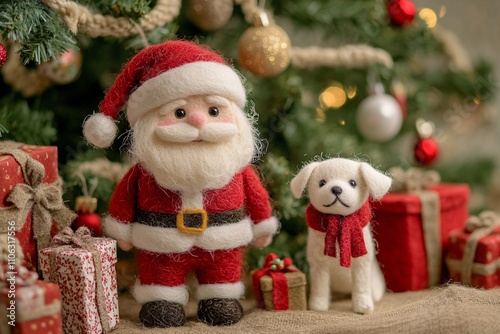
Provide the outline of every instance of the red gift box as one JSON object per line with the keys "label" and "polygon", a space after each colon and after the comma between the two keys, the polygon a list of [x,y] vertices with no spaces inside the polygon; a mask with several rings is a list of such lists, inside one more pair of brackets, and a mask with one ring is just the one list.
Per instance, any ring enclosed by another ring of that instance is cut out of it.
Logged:
{"label": "red gift box", "polygon": [[[468,222],[465,228],[452,231],[449,236],[449,248],[446,257],[446,264],[452,280],[471,286],[489,289],[500,286],[500,219],[493,214],[494,220],[489,220],[493,223],[478,226],[474,226],[475,216]],[[484,212],[478,217],[488,217],[489,213]]]}
{"label": "red gift box", "polygon": [[78,334],[85,334],[90,333],[94,334],[105,333],[117,326],[119,319],[117,286],[115,264],[117,260],[116,241],[108,238],[92,238],[89,229],[83,227],[74,232],[68,227],[53,238],[51,246],[40,251],[40,266],[45,280],[57,282],[61,290],[62,304],[63,329],[65,333]]}
{"label": "red gift box", "polygon": [[[58,285],[37,280],[38,276],[35,272],[29,272],[25,267],[17,267],[14,274],[10,272],[6,272],[7,281],[2,281],[7,284],[0,289],[0,332],[3,334],[62,334],[61,311],[60,291]],[[15,284],[11,279],[15,280]]]}
{"label": "red gift box", "polygon": [[258,307],[271,311],[292,310],[307,310],[306,295],[306,279],[304,274],[293,265],[290,258],[279,259],[275,253],[269,253],[266,257],[263,268],[252,272],[252,278],[255,296],[256,296]]}
{"label": "red gift box", "polygon": [[[8,197],[13,191],[17,185],[26,184],[25,175],[23,175],[23,169],[17,160],[13,156],[2,152],[6,149],[10,149],[14,148],[25,152],[32,158],[41,163],[45,169],[45,174],[41,183],[51,184],[59,180],[58,165],[57,148],[53,146],[40,146],[26,145],[9,142],[0,142],[0,175],[2,175],[0,182],[0,207],[2,211],[6,208],[13,207],[12,203],[8,201]],[[19,241],[24,253],[25,265],[30,269],[37,269],[37,242],[34,238],[32,212],[29,212],[24,221],[19,221],[16,215],[10,214],[7,220],[15,222],[15,236]],[[7,230],[11,225],[6,222],[0,225],[0,233],[7,233]],[[52,228],[52,234],[57,233],[57,224],[53,223]]]}
{"label": "red gift box", "polygon": [[[383,197],[380,201],[372,203],[374,217],[372,223],[374,234],[379,250],[377,257],[384,275],[388,289],[395,292],[421,290],[441,282],[444,277],[443,272],[443,257],[448,248],[448,235],[454,229],[463,227],[469,215],[468,208],[468,201],[470,193],[469,185],[463,184],[437,184],[424,191],[409,193],[390,193]],[[438,215],[438,222],[424,222],[428,211],[423,215],[422,193],[429,194],[429,192],[438,195],[434,200],[426,201],[425,207],[434,206]]]}

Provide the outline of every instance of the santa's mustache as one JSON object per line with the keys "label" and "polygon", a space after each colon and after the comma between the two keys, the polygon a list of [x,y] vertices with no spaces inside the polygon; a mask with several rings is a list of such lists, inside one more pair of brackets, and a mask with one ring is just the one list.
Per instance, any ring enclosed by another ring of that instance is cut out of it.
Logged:
{"label": "santa's mustache", "polygon": [[185,143],[196,141],[221,142],[227,141],[238,133],[238,128],[236,124],[230,123],[210,123],[206,124],[201,128],[199,129],[186,123],[180,123],[166,126],[157,126],[155,129],[155,134],[161,139],[168,142]]}

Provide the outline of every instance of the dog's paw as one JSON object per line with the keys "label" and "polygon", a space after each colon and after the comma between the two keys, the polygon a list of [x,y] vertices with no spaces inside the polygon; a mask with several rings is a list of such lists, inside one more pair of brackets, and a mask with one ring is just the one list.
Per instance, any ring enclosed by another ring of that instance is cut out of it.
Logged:
{"label": "dog's paw", "polygon": [[355,313],[362,314],[370,314],[373,312],[374,308],[374,303],[372,299],[367,297],[358,296],[357,298],[353,296],[352,304],[353,302],[353,310]]}
{"label": "dog's paw", "polygon": [[329,300],[324,298],[310,298],[309,301],[309,309],[315,311],[328,311],[329,309]]}

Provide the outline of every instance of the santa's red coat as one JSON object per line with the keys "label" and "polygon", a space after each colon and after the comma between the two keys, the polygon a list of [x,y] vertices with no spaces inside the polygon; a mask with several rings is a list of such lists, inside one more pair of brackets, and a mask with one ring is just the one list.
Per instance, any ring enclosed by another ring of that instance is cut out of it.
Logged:
{"label": "santa's red coat", "polygon": [[130,241],[136,248],[157,253],[179,253],[189,251],[193,246],[210,251],[224,249],[231,249],[247,245],[255,238],[263,235],[276,233],[278,226],[278,221],[272,215],[272,210],[267,192],[253,168],[249,165],[238,172],[228,184],[222,188],[203,191],[203,209],[209,213],[230,211],[244,207],[248,217],[238,222],[217,226],[210,226],[200,235],[184,234],[176,228],[167,228],[137,223],[136,217],[137,209],[152,212],[175,214],[180,213],[182,206],[182,198],[180,192],[165,189],[158,185],[153,176],[146,171],[140,164],[136,164],[129,171],[118,185],[111,199],[109,206],[109,215],[105,222],[106,234],[119,240]]}

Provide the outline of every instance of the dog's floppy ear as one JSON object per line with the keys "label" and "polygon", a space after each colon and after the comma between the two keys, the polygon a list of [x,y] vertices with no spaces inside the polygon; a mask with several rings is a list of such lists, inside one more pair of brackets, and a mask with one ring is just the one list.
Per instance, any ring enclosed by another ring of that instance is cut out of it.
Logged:
{"label": "dog's floppy ear", "polygon": [[373,199],[379,199],[385,195],[389,190],[392,183],[392,179],[384,174],[378,171],[368,164],[363,162],[360,166],[360,171],[368,187],[370,195]]}
{"label": "dog's floppy ear", "polygon": [[315,169],[318,164],[319,166],[319,162],[313,162],[303,167],[299,172],[292,180],[290,185],[292,192],[295,197],[296,198],[300,198],[314,169]]}

